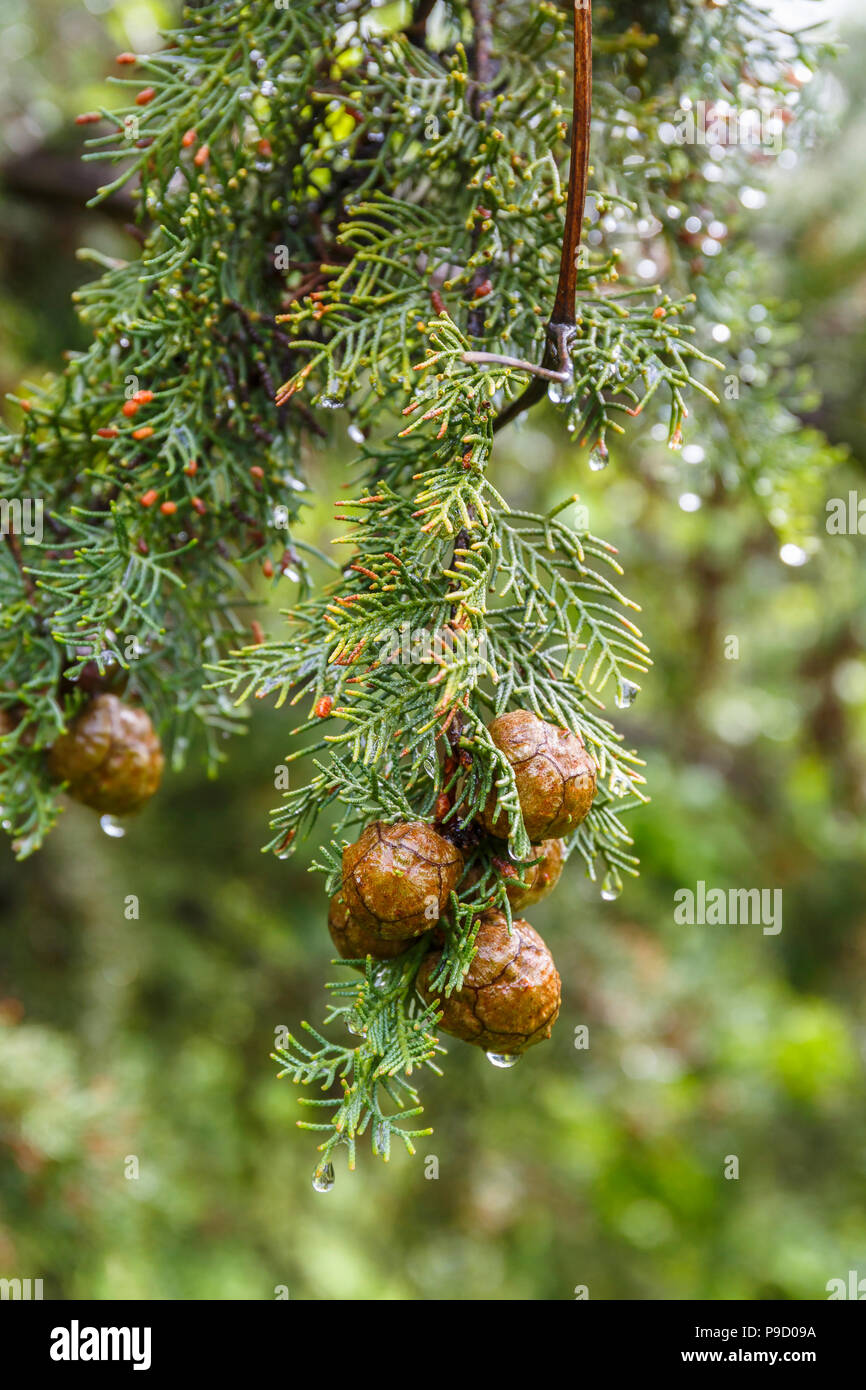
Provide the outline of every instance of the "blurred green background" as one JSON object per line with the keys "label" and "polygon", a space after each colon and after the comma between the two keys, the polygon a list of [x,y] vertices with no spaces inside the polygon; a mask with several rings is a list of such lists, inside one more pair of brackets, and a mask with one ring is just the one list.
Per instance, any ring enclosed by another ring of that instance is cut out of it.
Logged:
{"label": "blurred green background", "polygon": [[[276,765],[286,752],[292,717],[257,708],[250,736],[235,742],[219,784],[206,784],[195,769],[168,778],[159,798],[121,840],[104,836],[92,814],[72,806],[42,853],[19,866],[4,845],[0,866],[0,1276],[43,1277],[46,1297],[268,1299],[283,1285],[294,1299],[568,1299],[583,1284],[592,1298],[822,1299],[828,1279],[866,1272],[866,1002],[866,537],[828,537],[807,566],[789,568],[748,490],[723,491],[689,512],[689,459],[637,438],[598,476],[541,415],[499,451],[497,484],[512,501],[542,509],[577,487],[590,507],[592,529],[617,543],[656,663],[621,725],[647,757],[652,803],[632,822],[644,876],[607,904],[574,864],[555,895],[532,913],[563,974],[564,1007],[552,1041],[509,1072],[492,1069],[481,1053],[452,1041],[443,1078],[423,1081],[426,1120],[436,1129],[413,1161],[397,1153],[387,1169],[366,1152],[326,1197],[311,1190],[312,1138],[295,1129],[296,1093],[268,1060],[276,1028],[322,1018],[330,946],[319,879],[305,872],[311,849],[284,863],[261,855]],[[149,0],[0,0],[0,51],[13,60],[0,82],[0,293],[2,390],[47,368],[82,339],[67,297],[88,270],[73,259],[78,244],[129,254],[123,211],[83,213],[89,174],[71,116],[107,99],[102,80],[118,48],[147,49],[167,12]],[[781,178],[756,228],[771,260],[767,293],[793,305],[805,331],[798,350],[824,394],[809,418],[851,454],[828,485],[831,497],[862,487],[866,445],[866,224],[862,91],[866,78],[866,32],[855,31],[827,94],[840,125],[832,144]],[[784,889],[784,929],[675,925],[673,893],[702,879],[709,885]],[[340,484],[345,458],[317,459],[307,533],[328,540],[328,499]],[[139,896],[140,920],[125,920],[124,899]],[[574,1048],[577,1026],[589,1026],[590,1049]],[[724,1177],[730,1155],[739,1158],[739,1179]]]}

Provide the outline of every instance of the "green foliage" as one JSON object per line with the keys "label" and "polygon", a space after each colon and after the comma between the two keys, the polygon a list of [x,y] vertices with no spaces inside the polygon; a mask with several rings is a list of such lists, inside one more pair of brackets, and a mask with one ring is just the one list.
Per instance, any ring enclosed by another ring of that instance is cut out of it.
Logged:
{"label": "green foliage", "polygon": [[[238,724],[231,706],[203,691],[202,666],[236,642],[253,592],[244,571],[271,554],[281,575],[296,575],[303,567],[287,529],[299,509],[302,411],[273,408],[274,387],[292,364],[291,349],[272,321],[282,284],[271,247],[287,235],[294,264],[314,256],[310,230],[292,228],[283,170],[319,160],[304,113],[315,45],[327,42],[327,15],[314,18],[315,6],[294,6],[291,13],[255,6],[248,25],[214,5],[173,34],[166,52],[140,60],[134,77],[116,79],[131,100],[107,116],[118,133],[95,137],[96,155],[124,163],[122,172],[102,195],[133,180],[146,230],[140,258],[108,265],[103,276],[78,292],[79,315],[94,335],[91,347],[71,356],[62,377],[27,388],[19,430],[0,441],[0,490],[5,499],[37,499],[44,504],[44,541],[3,569],[2,610],[19,618],[6,627],[4,658],[11,661],[23,633],[50,632],[59,646],[38,698],[32,686],[27,711],[33,755],[49,744],[57,727],[57,689],[51,678],[58,664],[73,678],[87,658],[131,667],[132,685],[172,737],[176,756],[202,731],[211,764],[222,757],[217,735]],[[36,847],[57,811],[40,777],[18,774],[4,799],[8,827],[24,853]],[[268,61],[281,76],[280,102],[269,99]],[[35,668],[18,660],[19,686]]]}
{"label": "green foliage", "polygon": [[[497,479],[502,413],[545,374],[565,427],[599,471],[630,420],[660,410],[665,440],[677,451],[688,419],[715,435],[706,486],[736,487],[744,476],[793,535],[797,478],[833,461],[819,436],[798,436],[799,461],[768,473],[764,460],[794,433],[796,400],[784,351],[730,424],[721,405],[713,325],[733,315],[744,242],[740,219],[714,205],[758,170],[749,148],[724,147],[713,174],[702,149],[663,141],[658,127],[687,103],[752,96],[761,112],[799,95],[789,67],[815,61],[804,42],[779,35],[758,5],[635,5],[626,16],[598,7],[593,187],[577,274],[575,321],[561,340],[560,372],[542,368],[561,268],[568,168],[569,6],[498,6],[491,55],[481,52],[477,6],[449,2],[429,28],[363,4],[256,3],[190,9],[163,48],[117,82],[130,100],[102,116],[114,129],[91,140],[89,157],[122,166],[100,198],[133,183],[142,222],[141,257],[128,262],[98,258],[105,273],[78,293],[79,313],[94,339],[54,381],[29,389],[16,431],[0,441],[0,492],[9,499],[45,498],[47,535],[33,564],[13,545],[1,570],[0,662],[14,675],[5,701],[21,721],[3,742],[3,810],[21,855],[37,847],[58,809],[39,760],[78,700],[58,694],[61,671],[73,682],[87,659],[122,665],[171,742],[175,766],[199,732],[212,767],[248,696],[308,704],[288,760],[313,759],[308,781],[292,786],[273,815],[270,848],[287,857],[326,809],[335,819],[320,863],[330,892],[338,882],[340,842],[370,819],[435,819],[443,793],[451,798],[445,833],[464,834],[492,793],[508,819],[512,857],[532,858],[511,769],[485,729],[492,714],[524,707],[582,737],[599,767],[599,791],[590,815],[567,845],[611,899],[638,867],[622,814],[644,804],[642,763],[607,717],[607,701],[626,709],[650,663],[612,546],[589,532],[572,493],[540,512],[512,507]],[[356,1026],[363,1041],[346,1047],[313,1030],[316,1049],[291,1040],[279,1058],[293,1079],[345,1092],[323,1101],[322,1165],[366,1132],[381,1157],[419,1111],[412,1073],[436,1055],[435,1018],[413,995],[425,940],[399,963],[338,987],[329,1022]],[[298,521],[303,456],[330,448],[343,409],[356,445],[354,496],[339,503],[348,554],[321,588],[285,528]],[[464,882],[446,925],[441,987],[457,988],[470,962],[479,910],[507,900],[488,855],[479,886]],[[286,614],[288,634],[267,642],[249,625],[250,563],[299,585]],[[439,638],[431,663],[414,655],[419,632]]]}
{"label": "green foliage", "polygon": [[[642,604],[656,663],[637,703],[619,717],[645,748],[653,802],[632,817],[643,874],[616,903],[602,903],[579,873],[532,916],[556,950],[565,1003],[552,1043],[512,1072],[497,1072],[462,1045],[436,1086],[436,1133],[410,1161],[395,1144],[387,1171],[371,1163],[322,1201],[305,1181],[310,1135],[286,1129],[286,1094],[262,1063],[276,1027],[319,1014],[319,971],[327,953],[318,876],[306,875],[310,844],[287,863],[258,854],[264,782],[285,739],[285,713],[262,710],[242,752],[223,768],[218,795],[189,768],[120,840],[105,838],[84,808],[72,808],[39,857],[0,865],[5,930],[0,941],[0,1273],[44,1276],[46,1298],[269,1299],[286,1286],[293,1300],[569,1300],[578,1281],[597,1299],[822,1300],[828,1279],[864,1270],[862,1038],[866,974],[862,944],[866,725],[863,537],[829,537],[807,566],[788,570],[748,488],[718,485],[730,429],[748,408],[753,477],[784,477],[804,434],[814,447],[817,476],[792,498],[813,535],[823,516],[825,451],[812,431],[775,434],[776,360],[790,352],[815,363],[829,400],[801,407],[836,441],[861,428],[859,281],[863,247],[845,237],[861,211],[856,120],[843,139],[775,179],[769,207],[750,223],[775,249],[771,260],[738,251],[708,264],[717,287],[736,274],[724,311],[733,339],[714,351],[770,379],[693,423],[686,440],[707,446],[703,465],[666,450],[667,411],[648,415],[661,439],[632,432],[582,493],[595,530],[617,543]],[[498,441],[494,482],[513,505],[544,512],[575,487],[576,461],[552,408]],[[672,927],[672,888],[700,877],[719,884],[778,884],[785,892],[784,932],[756,939],[749,929]],[[69,10],[54,30],[51,69],[64,83],[32,82],[33,62],[8,63],[0,82],[24,72],[30,89],[71,110],[69,68],[101,70],[84,43],[69,44]],[[28,304],[42,363],[59,328],[48,274],[12,285],[7,272],[3,295]],[[317,494],[338,494],[346,456],[338,445],[315,461]],[[808,301],[804,339],[780,342],[779,317],[790,297]],[[656,85],[675,73],[668,26],[649,56]],[[852,460],[831,490],[863,489],[859,432]],[[690,16],[703,40],[729,11],[698,6]],[[44,272],[62,253],[43,231],[32,252]],[[326,546],[331,533],[321,511],[306,513],[305,534]],[[747,310],[763,303],[774,338],[761,344]],[[129,891],[142,893],[142,921],[125,922],[118,908]],[[856,93],[864,67],[862,36],[845,65]],[[0,0],[3,51],[20,10]],[[663,20],[671,7],[628,4],[630,16]],[[741,1180],[725,1181],[720,1157],[742,1155]],[[741,660],[724,660],[724,634],[739,634]],[[572,1048],[575,1025],[589,1025],[590,1051]],[[684,489],[702,497],[697,513],[675,506]],[[32,0],[27,16],[55,16],[44,0]],[[141,1158],[139,1181],[124,1174],[129,1154]],[[38,660],[64,657],[48,636]],[[20,655],[3,680],[21,680]],[[717,191],[716,213],[734,201]]]}
{"label": "green foliage", "polygon": [[[326,1133],[315,1181],[333,1183],[331,1155],[338,1146],[346,1145],[350,1169],[355,1167],[356,1139],[370,1130],[373,1152],[388,1161],[392,1139],[401,1141],[410,1155],[415,1153],[413,1141],[432,1132],[428,1129],[407,1129],[402,1122],[422,1114],[417,1092],[409,1079],[422,1065],[439,1072],[433,1060],[440,1049],[435,1032],[436,1008],[419,1006],[414,988],[415,976],[427,943],[422,941],[402,958],[392,962],[355,962],[365,969],[363,981],[330,985],[331,996],[340,1002],[331,1004],[326,1022],[339,1024],[363,1041],[345,1046],[333,1043],[307,1023],[304,1028],[320,1046],[312,1051],[291,1035],[275,1056],[283,1065],[280,1075],[304,1084],[320,1083],[322,1090],[329,1090],[338,1079],[343,1094],[338,1100],[302,1098],[301,1104],[335,1112],[323,1123],[300,1121],[303,1129]],[[412,1108],[404,1109],[407,1098]]]}

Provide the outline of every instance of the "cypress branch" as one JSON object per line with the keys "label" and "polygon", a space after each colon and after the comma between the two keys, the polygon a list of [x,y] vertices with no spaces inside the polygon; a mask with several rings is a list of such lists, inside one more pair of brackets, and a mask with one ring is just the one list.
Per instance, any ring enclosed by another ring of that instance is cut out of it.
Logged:
{"label": "cypress branch", "polygon": [[[344,885],[343,848],[370,824],[420,826],[459,855],[463,871],[419,937],[393,958],[356,957],[361,977],[329,985],[328,1033],[311,1027],[276,1050],[282,1076],[331,1094],[306,1099],[321,1147],[315,1186],[327,1190],[338,1149],[353,1167],[359,1137],[386,1160],[395,1141],[414,1151],[420,1073],[440,1067],[439,1033],[481,951],[491,912],[522,942],[514,889],[528,886],[541,854],[527,832],[521,769],[490,730],[497,717],[521,710],[581,745],[592,765],[592,808],[564,833],[564,853],[612,898],[638,869],[624,817],[646,799],[641,759],[607,715],[630,704],[650,661],[613,546],[591,533],[569,496],[545,513],[513,508],[501,481],[497,450],[501,428],[549,395],[564,427],[598,469],[629,422],[653,413],[676,450],[690,410],[716,453],[705,467],[753,481],[793,422],[793,406],[768,412],[758,391],[734,414],[717,389],[722,363],[708,349],[725,294],[722,266],[745,237],[725,226],[699,256],[684,213],[721,226],[700,150],[659,139],[659,116],[750,83],[761,102],[786,93],[790,62],[816,63],[807,39],[780,35],[761,6],[736,0],[721,8],[671,3],[607,8],[558,4],[416,3],[403,31],[371,5],[299,0],[284,8],[258,1],[190,8],[161,51],[122,65],[117,101],[84,156],[113,166],[95,202],[125,190],[137,207],[141,253],[128,262],[96,258],[103,272],[76,295],[93,342],[49,382],[22,389],[0,445],[0,491],[7,502],[45,499],[45,534],[33,543],[15,527],[0,550],[0,800],[19,855],[37,849],[62,804],[45,755],[86,704],[85,673],[122,671],[168,742],[174,767],[197,745],[213,767],[255,697],[297,711],[289,761],[308,758],[313,771],[273,809],[268,850],[285,857],[328,815],[333,819],[315,862],[329,895]],[[339,439],[343,421],[357,450],[326,581],[303,534],[304,468]],[[281,634],[267,641],[253,610],[259,571],[288,591]],[[656,256],[663,285],[647,284],[619,235]],[[799,435],[791,476],[812,472],[819,445]],[[761,177],[746,150],[725,156],[730,180]],[[779,464],[763,494],[770,506],[793,485]],[[424,998],[415,985],[433,946],[441,952]]]}

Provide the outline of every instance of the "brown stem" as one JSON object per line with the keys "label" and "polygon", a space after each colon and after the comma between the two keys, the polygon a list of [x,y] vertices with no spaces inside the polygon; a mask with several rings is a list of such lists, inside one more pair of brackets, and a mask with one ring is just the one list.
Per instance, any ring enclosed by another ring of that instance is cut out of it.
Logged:
{"label": "brown stem", "polygon": [[577,279],[588,176],[592,86],[592,33],[591,0],[574,0],[573,114],[571,136],[571,159],[565,233],[561,256],[559,280],[550,324],[574,325]]}
{"label": "brown stem", "polygon": [[[0,180],[5,191],[38,203],[61,208],[67,217],[70,204],[84,214],[83,204],[97,193],[100,180],[94,166],[81,163],[80,158],[53,154],[41,148],[6,162],[0,169]],[[100,205],[100,214],[126,220],[136,205],[128,191],[119,189]]]}
{"label": "brown stem", "polygon": [[488,0],[472,0],[470,5],[473,21],[474,45],[474,68],[478,89],[476,93],[476,102],[484,97],[495,76],[495,66],[492,59],[493,33]]}
{"label": "brown stem", "polygon": [[[577,280],[588,175],[592,85],[592,27],[591,0],[574,0],[574,22],[573,111],[571,137],[571,155],[565,229],[561,254],[559,278],[553,309],[546,330],[547,339],[542,365],[548,370],[561,373],[568,369],[568,339],[575,325]],[[493,427],[496,432],[541,399],[544,393],[544,380],[538,377],[498,415]]]}
{"label": "brown stem", "polygon": [[426,41],[426,30],[427,22],[432,11],[435,6],[436,0],[416,0],[413,10],[412,20],[406,31],[407,36],[415,46],[423,46]]}
{"label": "brown stem", "polygon": [[570,373],[566,371],[554,371],[542,366],[536,365],[526,360],[484,351],[470,351],[462,354],[461,360],[465,363],[483,365],[498,365],[527,372],[533,375],[538,376],[548,381],[561,382],[568,380]]}

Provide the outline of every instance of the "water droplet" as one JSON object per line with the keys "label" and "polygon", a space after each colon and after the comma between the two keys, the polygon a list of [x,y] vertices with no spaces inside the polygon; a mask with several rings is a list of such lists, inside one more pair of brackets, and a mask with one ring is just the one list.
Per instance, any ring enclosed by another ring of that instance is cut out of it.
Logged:
{"label": "water droplet", "polygon": [[519,1055],[513,1054],[501,1054],[489,1051],[485,1054],[487,1059],[493,1066],[503,1069],[509,1069],[515,1066],[520,1059]]}
{"label": "water droplet", "polygon": [[623,888],[621,880],[618,876],[612,873],[608,873],[603,882],[600,895],[603,901],[614,901],[621,895]]}
{"label": "water droplet", "polygon": [[640,687],[630,681],[623,679],[619,687],[615,700],[617,707],[621,709],[625,709],[631,706],[640,690]]}
{"label": "water droplet", "polygon": [[359,445],[365,442],[365,434],[362,428],[353,422],[348,427],[347,433],[350,439],[355,443]]}
{"label": "water droplet", "polygon": [[659,361],[654,357],[649,360],[644,369],[644,375],[647,387],[649,388],[655,385],[659,380],[663,374],[663,369]]}
{"label": "water droplet", "polygon": [[589,468],[594,471],[601,471],[607,466],[609,459],[609,453],[607,447],[603,442],[599,442],[590,452],[588,460]]}
{"label": "water droplet", "polygon": [[387,1126],[382,1121],[376,1124],[374,1131],[374,1143],[377,1154],[383,1154],[387,1152],[389,1147],[389,1134]]}
{"label": "water droplet", "polygon": [[344,408],[345,404],[343,399],[333,395],[326,394],[322,394],[315,399],[314,404],[319,408],[332,410]]}
{"label": "water droplet", "polygon": [[572,400],[575,392],[574,375],[570,375],[567,379],[559,381],[550,381],[548,388],[548,398],[555,404],[565,404]]}
{"label": "water droplet", "polygon": [[349,1033],[355,1036],[363,1036],[364,1030],[353,1016],[350,1015],[346,1017],[346,1026]]}
{"label": "water droplet", "polygon": [[100,827],[106,835],[112,838],[124,838],[127,829],[118,822],[114,816],[106,814],[100,817]]}
{"label": "water droplet", "polygon": [[315,1191],[319,1193],[326,1193],[331,1191],[335,1184],[335,1177],[333,1165],[330,1162],[315,1170],[312,1179],[312,1185]]}

